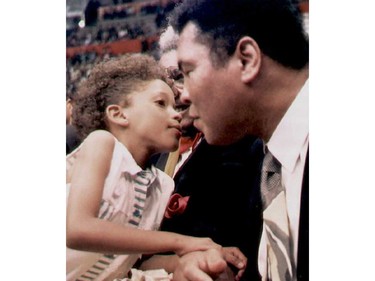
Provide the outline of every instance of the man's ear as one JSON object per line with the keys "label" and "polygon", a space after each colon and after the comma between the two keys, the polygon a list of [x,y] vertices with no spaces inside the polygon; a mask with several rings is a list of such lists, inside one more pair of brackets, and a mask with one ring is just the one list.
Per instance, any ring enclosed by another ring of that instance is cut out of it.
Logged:
{"label": "man's ear", "polygon": [[119,105],[109,105],[106,109],[106,114],[108,121],[108,122],[120,125],[121,126],[127,126],[128,124],[128,120],[126,115],[125,115],[123,107],[122,107]]}
{"label": "man's ear", "polygon": [[261,64],[261,52],[259,47],[256,41],[248,36],[246,36],[241,38],[237,44],[236,51],[237,56],[241,63],[241,80],[246,83],[252,81],[257,75],[259,71]]}

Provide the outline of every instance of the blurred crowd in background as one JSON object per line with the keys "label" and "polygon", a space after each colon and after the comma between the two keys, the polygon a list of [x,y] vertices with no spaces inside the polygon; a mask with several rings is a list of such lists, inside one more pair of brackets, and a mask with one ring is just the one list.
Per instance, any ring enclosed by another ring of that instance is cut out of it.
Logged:
{"label": "blurred crowd in background", "polygon": [[[147,53],[157,58],[157,42],[161,33],[166,28],[168,14],[174,9],[175,5],[184,0],[67,0],[66,29],[66,97],[73,98],[79,84],[83,80],[87,77],[93,65],[103,59],[130,52],[138,52]],[[305,2],[308,6],[308,1],[302,0],[295,0],[303,10]],[[305,25],[308,32],[308,13],[305,13]]]}
{"label": "blurred crowd in background", "polygon": [[160,34],[166,25],[166,19],[169,13],[180,0],[145,0],[141,1],[119,0],[91,0],[87,1],[81,0],[71,1],[67,0],[67,5],[66,28],[66,47],[67,51],[66,60],[66,93],[67,97],[73,98],[79,84],[82,80],[86,78],[94,64],[104,59],[128,52],[142,52],[157,56],[156,43]]}

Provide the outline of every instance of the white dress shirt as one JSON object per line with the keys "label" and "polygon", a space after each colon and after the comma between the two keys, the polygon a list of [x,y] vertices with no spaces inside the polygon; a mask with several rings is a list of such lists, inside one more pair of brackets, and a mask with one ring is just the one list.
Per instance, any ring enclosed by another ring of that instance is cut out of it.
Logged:
{"label": "white dress shirt", "polygon": [[[309,84],[307,80],[297,96],[280,122],[267,144],[265,144],[274,157],[281,163],[282,183],[285,188],[286,193],[287,209],[289,221],[289,229],[292,240],[292,252],[295,265],[297,266],[298,234],[300,211],[300,202],[303,176],[305,163],[309,140],[309,104],[308,100]],[[267,236],[263,230],[259,251],[259,271],[262,276],[262,280],[266,280],[267,274],[267,254],[266,250],[267,240]],[[294,272],[294,280],[296,280],[296,272]]]}

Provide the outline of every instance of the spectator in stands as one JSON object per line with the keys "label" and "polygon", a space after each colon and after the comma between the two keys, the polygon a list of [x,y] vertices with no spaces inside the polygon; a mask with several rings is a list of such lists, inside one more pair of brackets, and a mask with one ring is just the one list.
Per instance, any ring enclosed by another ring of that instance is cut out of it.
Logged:
{"label": "spectator in stands", "polygon": [[[258,178],[262,161],[262,142],[254,137],[248,137],[231,145],[225,146],[210,146],[193,125],[193,120],[188,114],[189,104],[180,99],[183,91],[183,76],[178,69],[176,48],[177,48],[178,35],[169,26],[166,31],[161,35],[159,43],[161,52],[159,63],[167,70],[174,82],[175,92],[176,108],[180,110],[182,117],[183,136],[180,140],[180,157],[174,174],[175,188],[168,210],[161,226],[162,230],[175,232],[187,235],[209,237],[221,245],[238,247],[248,258],[247,266],[244,273],[242,268],[238,276],[242,276],[241,280],[259,280],[257,261],[262,222]],[[174,271],[175,260],[178,256],[154,256],[143,263],[142,269],[163,267],[170,272]],[[186,207],[175,210],[176,203]]]}
{"label": "spectator in stands", "polygon": [[72,112],[73,108],[72,93],[67,93],[66,96],[66,123],[67,125],[72,123]]}
{"label": "spectator in stands", "polygon": [[[188,0],[175,9],[175,13],[171,21],[172,25],[180,34],[178,49],[178,62],[184,74],[185,88],[182,99],[192,102],[190,113],[194,119],[194,125],[202,131],[210,144],[228,144],[247,135],[257,135],[265,141],[266,159],[273,159],[274,167],[281,166],[281,186],[277,180],[278,199],[286,204],[284,231],[270,233],[271,227],[268,223],[271,219],[264,220],[263,236],[260,247],[259,266],[263,280],[308,280],[308,146],[309,142],[308,119],[308,70],[309,52],[308,43],[297,7],[293,6],[289,0]],[[219,252],[211,251],[190,254],[179,260],[180,264],[175,273],[176,280],[210,280],[209,275],[223,269],[222,265],[211,260],[221,261]],[[275,192],[265,181],[262,193],[264,216],[269,215],[267,206],[272,200],[267,196]],[[274,219],[274,226],[281,226],[281,219]],[[279,168],[275,168],[274,175],[278,174]],[[282,207],[277,211],[282,217]],[[265,160],[264,169],[268,166]],[[285,195],[286,199],[280,200]]]}
{"label": "spectator in stands", "polygon": [[85,25],[88,26],[95,26],[97,22],[98,18],[98,9],[99,9],[101,5],[99,0],[89,0],[86,7],[84,12],[85,16]]}
{"label": "spectator in stands", "polygon": [[66,97],[66,154],[68,154],[74,150],[80,143],[80,141],[78,137],[77,132],[75,128],[72,124],[72,120],[73,100],[73,96],[72,92],[67,92]]}
{"label": "spectator in stands", "polygon": [[[67,157],[67,186],[68,190],[67,211],[67,274],[67,280],[86,279],[111,280],[125,276],[128,270],[139,257],[138,253],[149,253],[171,251],[181,255],[198,250],[215,249],[227,251],[208,238],[196,238],[173,233],[156,231],[163,216],[168,199],[173,187],[173,182],[170,177],[154,167],[147,166],[148,159],[153,153],[171,151],[177,148],[181,132],[180,125],[181,115],[174,110],[174,97],[171,89],[166,82],[163,72],[151,57],[139,54],[126,56],[97,65],[79,91],[73,109],[73,121],[84,139],[82,145]],[[230,249],[229,254],[233,256],[234,250]],[[239,251],[237,257],[244,258]]]}

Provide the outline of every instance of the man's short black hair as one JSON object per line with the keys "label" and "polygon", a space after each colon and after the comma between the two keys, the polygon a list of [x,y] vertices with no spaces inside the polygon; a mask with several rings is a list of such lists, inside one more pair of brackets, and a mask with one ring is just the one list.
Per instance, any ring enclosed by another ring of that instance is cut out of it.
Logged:
{"label": "man's short black hair", "polygon": [[297,6],[288,0],[189,0],[177,6],[170,18],[170,23],[177,32],[181,32],[187,23],[191,22],[197,25],[199,33],[197,37],[197,40],[209,47],[216,64],[223,65],[234,52],[239,39],[245,36],[249,36],[256,41],[263,54],[285,66],[295,69],[301,69],[308,64],[309,58],[309,45],[306,33],[304,29],[301,15]]}

